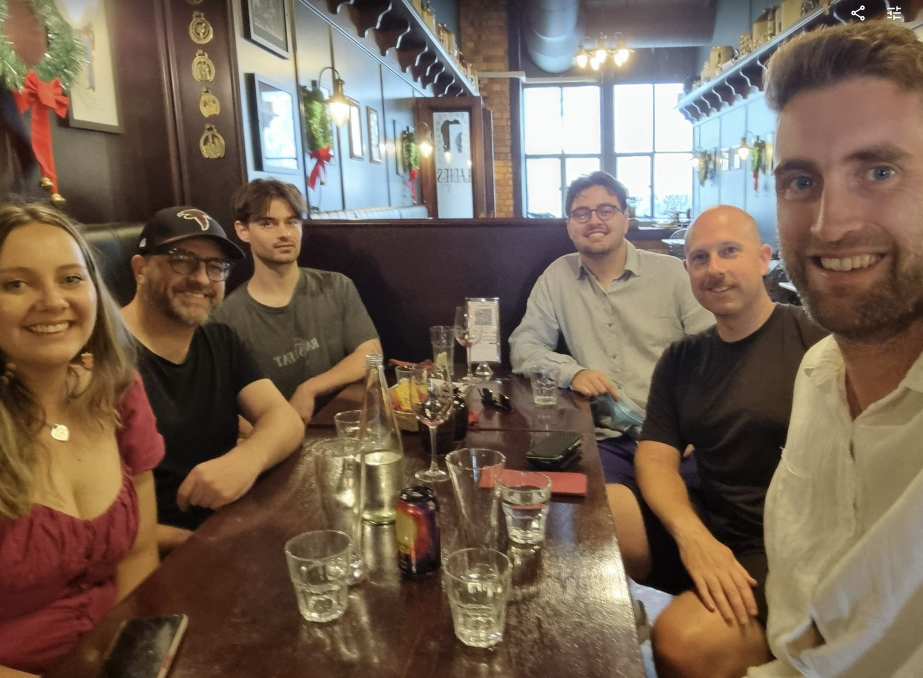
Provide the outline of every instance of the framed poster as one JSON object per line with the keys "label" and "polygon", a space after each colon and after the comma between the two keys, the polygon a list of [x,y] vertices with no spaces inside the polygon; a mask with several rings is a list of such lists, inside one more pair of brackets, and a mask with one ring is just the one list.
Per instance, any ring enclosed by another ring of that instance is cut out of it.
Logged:
{"label": "framed poster", "polygon": [[404,175],[406,170],[404,166],[404,143],[403,134],[404,130],[399,126],[397,120],[392,120],[394,136],[396,174],[400,176]]}
{"label": "framed poster", "polygon": [[372,163],[382,163],[379,124],[379,117],[377,111],[367,106],[368,133],[370,157]]}
{"label": "framed poster", "polygon": [[85,50],[86,64],[67,93],[70,99],[70,105],[68,109],[68,124],[72,127],[115,133],[123,132],[120,120],[120,105],[115,79],[115,71],[113,57],[114,50],[110,40],[110,11],[113,0],[100,0],[94,19],[80,31],[79,38]]}
{"label": "framed poster", "polygon": [[246,37],[253,42],[282,57],[288,58],[291,50],[289,25],[286,0],[241,0],[243,15],[243,24]]}
{"label": "framed poster", "polygon": [[295,118],[295,97],[279,84],[255,74],[251,74],[251,100],[254,128],[255,155],[259,169],[265,172],[298,173],[298,149]]}
{"label": "framed poster", "polygon": [[361,159],[365,156],[363,144],[361,113],[359,106],[351,105],[348,125],[349,137],[349,148],[351,157]]}

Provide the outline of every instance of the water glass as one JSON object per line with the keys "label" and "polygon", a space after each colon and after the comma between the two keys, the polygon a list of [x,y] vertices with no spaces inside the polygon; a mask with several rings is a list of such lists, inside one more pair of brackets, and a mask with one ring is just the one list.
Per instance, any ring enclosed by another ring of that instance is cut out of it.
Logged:
{"label": "water glass", "polygon": [[444,366],[448,369],[450,379],[454,379],[454,355],[455,339],[453,326],[432,326],[430,329],[430,336],[433,355],[433,361],[436,366]]}
{"label": "water glass", "polygon": [[449,599],[455,634],[465,645],[482,648],[491,647],[502,640],[505,623],[506,606],[511,590],[511,565],[507,556],[493,549],[481,548],[471,548],[452,553],[444,560],[443,569],[444,585]]}
{"label": "water glass", "polygon": [[366,467],[363,461],[363,447],[358,440],[339,437],[315,441],[310,447],[315,464],[316,476],[327,526],[350,535],[352,546],[350,557],[350,584],[360,583],[367,575],[367,567],[363,559],[361,518],[366,481]]}
{"label": "water glass", "polygon": [[544,542],[546,520],[551,493],[551,481],[548,476],[535,472],[505,470],[502,475],[500,481],[501,506],[505,517],[509,540],[519,545],[535,545]]}
{"label": "water glass", "polygon": [[484,448],[467,448],[451,452],[446,457],[446,462],[459,508],[461,533],[465,547],[477,547],[492,548],[496,546],[497,536],[499,492],[499,480],[505,465],[505,456],[498,451]]}
{"label": "water glass", "polygon": [[350,410],[337,413],[334,418],[337,435],[340,438],[359,440],[359,435],[361,410]]}
{"label": "water glass", "polygon": [[346,533],[332,530],[322,530],[304,533],[287,541],[285,550],[289,573],[297,597],[300,613],[305,620],[313,622],[325,622],[339,618],[346,611],[348,600],[350,537]]}
{"label": "water glass", "polygon": [[531,370],[529,374],[533,396],[534,404],[538,406],[552,406],[556,405],[560,373],[560,368],[555,365],[545,365]]}

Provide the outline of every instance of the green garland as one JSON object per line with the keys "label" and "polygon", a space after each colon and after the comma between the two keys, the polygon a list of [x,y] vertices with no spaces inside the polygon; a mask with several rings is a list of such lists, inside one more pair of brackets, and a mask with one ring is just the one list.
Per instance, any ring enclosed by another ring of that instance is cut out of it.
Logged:
{"label": "green garland", "polygon": [[407,170],[416,170],[420,168],[419,149],[419,145],[414,131],[407,131],[402,134],[402,146],[404,158],[404,163]]}
{"label": "green garland", "polygon": [[301,90],[305,119],[304,119],[309,152],[314,152],[321,149],[332,147],[331,119],[325,101],[323,93],[318,87],[310,88],[302,86]]}
{"label": "green garland", "polygon": [[[52,0],[23,0],[35,17],[44,22],[48,38],[48,46],[46,54],[33,69],[42,81],[49,82],[60,77],[62,88],[68,90],[86,64],[84,47],[77,32],[61,17]],[[13,46],[2,30],[0,30],[0,82],[14,92],[22,88],[23,82],[30,69],[14,51]],[[4,26],[8,15],[8,0],[0,0],[0,27]]]}

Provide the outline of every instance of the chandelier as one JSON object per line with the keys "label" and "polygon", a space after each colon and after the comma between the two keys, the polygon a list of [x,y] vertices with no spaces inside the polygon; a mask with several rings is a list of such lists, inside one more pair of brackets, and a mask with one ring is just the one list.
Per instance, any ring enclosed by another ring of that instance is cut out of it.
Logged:
{"label": "chandelier", "polygon": [[[590,68],[594,71],[598,71],[607,61],[611,61],[616,67],[621,68],[629,61],[632,52],[623,38],[618,38],[615,48],[607,47],[607,36],[600,36],[596,41],[596,46],[588,49],[582,44],[574,57],[574,61],[579,69]],[[590,42],[586,37],[583,42]]]}

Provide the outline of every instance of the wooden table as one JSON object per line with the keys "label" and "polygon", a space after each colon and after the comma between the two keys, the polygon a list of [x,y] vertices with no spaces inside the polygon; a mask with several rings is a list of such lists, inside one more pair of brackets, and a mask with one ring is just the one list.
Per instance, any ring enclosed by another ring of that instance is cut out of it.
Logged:
{"label": "wooden table", "polygon": [[[365,526],[366,555],[371,571],[367,581],[350,589],[349,609],[340,620],[318,625],[301,620],[288,576],[282,547],[287,539],[303,531],[324,527],[311,457],[300,451],[266,474],[243,499],[217,513],[198,529],[189,541],[166,558],[159,569],[85,637],[76,651],[46,675],[50,678],[89,678],[95,675],[102,657],[123,618],[185,612],[190,624],[170,674],[171,678],[264,678],[302,676],[349,678],[439,678],[460,676],[609,677],[644,678],[626,579],[612,527],[593,431],[584,400],[580,397],[553,410],[548,428],[528,430],[538,415],[526,406],[510,417],[504,430],[470,430],[467,445],[497,448],[507,455],[507,468],[526,468],[524,454],[533,439],[554,430],[576,430],[583,435],[583,455],[576,469],[588,474],[588,495],[581,499],[553,499],[548,518],[546,543],[540,551],[512,551],[515,589],[509,606],[503,643],[488,650],[467,647],[455,638],[448,603],[438,575],[417,582],[403,581],[397,568],[393,526]],[[441,525],[445,551],[457,537],[451,483],[435,483],[442,505]],[[404,434],[407,476],[427,463],[418,435]],[[330,410],[308,428],[308,438],[333,436]],[[503,383],[517,402],[529,383],[513,376]],[[555,422],[579,422],[579,428],[555,428]],[[334,409],[350,401],[341,399],[327,406]]]}

